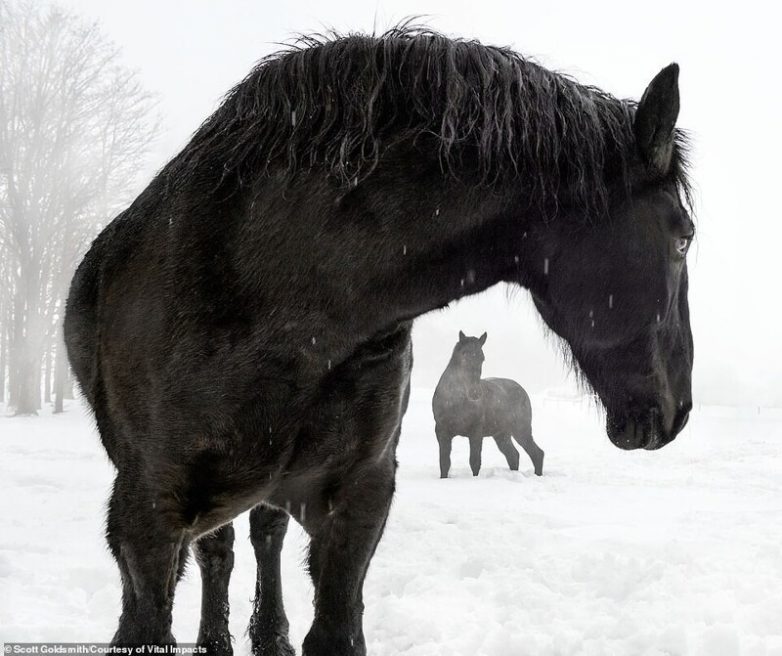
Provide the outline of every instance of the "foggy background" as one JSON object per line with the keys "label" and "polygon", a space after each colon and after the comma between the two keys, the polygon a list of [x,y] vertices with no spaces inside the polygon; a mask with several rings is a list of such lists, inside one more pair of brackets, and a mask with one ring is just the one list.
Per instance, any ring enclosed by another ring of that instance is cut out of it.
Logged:
{"label": "foggy background", "polygon": [[[782,226],[778,202],[780,172],[780,12],[773,3],[637,2],[453,0],[60,0],[68,15],[46,12],[46,0],[0,0],[0,398],[0,501],[0,546],[0,642],[108,640],[120,610],[121,583],[105,541],[105,501],[116,473],[101,448],[87,406],[73,400],[59,326],[72,271],[97,232],[131,201],[254,64],[296,33],[325,30],[379,32],[413,14],[443,33],[504,45],[621,97],[638,98],[654,75],[672,60],[681,64],[681,126],[691,132],[698,234],[688,256],[695,358],[692,420],[674,445],[652,453],[615,449],[588,400],[571,398],[580,392],[525,292],[500,286],[416,321],[413,392],[397,454],[400,464],[392,513],[366,579],[364,624],[370,653],[379,656],[505,656],[512,654],[782,656],[782,347],[779,340]],[[451,477],[440,481],[430,397],[461,329],[472,336],[488,331],[484,375],[513,376],[533,395],[535,435],[547,453],[543,477],[536,477],[523,454],[520,472],[511,471],[494,445],[485,444],[479,479],[468,468],[468,441],[455,439]],[[292,521],[282,555],[282,576],[292,644],[299,646],[312,620],[312,584],[300,567],[309,537]],[[235,569],[229,591],[235,654],[252,653],[246,628],[252,609],[257,569],[246,514],[236,518]],[[173,633],[184,642],[195,638],[201,610],[201,584],[194,563],[177,588]]]}
{"label": "foggy background", "polygon": [[[135,72],[141,98],[149,93],[157,105],[146,117],[142,134],[156,139],[140,145],[138,171],[123,172],[121,191],[108,185],[85,230],[92,234],[148,183],[154,173],[182,147],[199,124],[215,109],[224,93],[246,75],[255,62],[297,33],[335,28],[340,31],[381,31],[410,15],[422,16],[421,22],[447,34],[476,38],[488,44],[508,45],[543,64],[622,97],[638,98],[657,71],[672,60],[680,63],[681,112],[678,125],[691,132],[698,235],[689,256],[691,314],[696,353],[693,381],[694,404],[782,405],[782,347],[779,339],[781,218],[776,200],[782,148],[779,125],[780,105],[778,23],[775,8],[759,2],[720,4],[657,2],[647,8],[637,3],[596,1],[542,3],[406,0],[312,2],[303,0],[294,3],[236,0],[230,2],[137,0],[131,3],[100,0],[63,0],[58,4],[96,24],[100,33],[118,47],[118,63]],[[433,389],[461,329],[468,334],[488,333],[484,374],[514,377],[531,392],[576,393],[576,383],[561,364],[557,341],[547,336],[526,292],[500,286],[418,320],[414,334],[415,362],[414,386]],[[89,239],[79,241],[82,251]]]}

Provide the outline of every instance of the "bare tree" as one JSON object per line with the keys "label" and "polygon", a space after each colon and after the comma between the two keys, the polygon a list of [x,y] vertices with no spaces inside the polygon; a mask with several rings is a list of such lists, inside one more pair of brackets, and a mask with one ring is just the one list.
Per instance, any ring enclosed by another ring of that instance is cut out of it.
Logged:
{"label": "bare tree", "polygon": [[46,366],[54,368],[56,400],[60,409],[66,373],[60,327],[68,283],[78,259],[97,230],[127,202],[157,127],[153,98],[143,90],[136,73],[120,65],[119,50],[103,37],[97,27],[53,5],[44,9],[30,2],[0,0],[0,285],[0,349],[5,349],[0,381],[7,375],[10,405],[19,414],[30,414],[40,408],[44,354],[55,354]]}

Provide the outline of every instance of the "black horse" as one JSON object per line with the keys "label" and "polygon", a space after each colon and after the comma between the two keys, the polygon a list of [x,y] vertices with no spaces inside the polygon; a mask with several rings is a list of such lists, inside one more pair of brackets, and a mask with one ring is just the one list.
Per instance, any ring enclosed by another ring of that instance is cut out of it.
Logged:
{"label": "black horse", "polygon": [[571,346],[573,357],[606,406],[608,436],[618,447],[657,449],[676,437],[691,410],[691,352],[685,255],[694,230],[687,213],[682,138],[674,127],[679,105],[676,64],[661,70],[637,105],[551,72],[511,51],[404,26],[381,35],[313,38],[259,63],[141,195],[96,238],[72,280],[64,325],[69,357],[117,473],[108,510],[107,537],[122,577],[122,609],[115,644],[171,643],[171,603],[191,545],[203,576],[203,613],[199,642],[216,651],[230,652],[226,593],[231,564],[232,518],[252,508],[252,538],[261,565],[251,632],[255,654],[291,654],[281,596],[279,553],[289,514],[310,534],[309,569],[315,588],[315,615],[302,649],[307,656],[364,654],[362,586],[368,566],[383,531],[394,490],[396,447],[409,392],[411,322],[417,316],[505,280],[529,289],[546,323]]}
{"label": "black horse", "polygon": [[488,335],[484,332],[479,338],[466,336],[459,330],[459,340],[454,348],[451,358],[436,387],[432,401],[440,458],[440,478],[447,478],[450,469],[452,440],[457,435],[468,437],[470,446],[470,465],[473,475],[477,476],[480,470],[483,437],[492,436],[512,471],[519,470],[519,453],[512,444],[511,437],[518,442],[533,462],[535,475],[542,475],[544,453],[532,438],[530,398],[520,384],[510,379],[494,378],[480,379],[485,356],[482,349]]}

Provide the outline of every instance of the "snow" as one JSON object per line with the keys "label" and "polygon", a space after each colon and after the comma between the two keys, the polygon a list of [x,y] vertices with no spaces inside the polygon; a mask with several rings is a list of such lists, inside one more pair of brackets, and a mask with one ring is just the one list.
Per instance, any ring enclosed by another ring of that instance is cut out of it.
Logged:
{"label": "snow", "polygon": [[[371,566],[365,589],[365,630],[370,654],[419,656],[606,655],[782,656],[782,409],[697,407],[686,430],[675,442],[659,452],[622,452],[608,443],[599,414],[587,400],[558,393],[532,396],[534,436],[547,455],[543,478],[534,477],[530,461],[522,455],[522,472],[509,472],[491,439],[484,442],[483,467],[477,479],[469,474],[467,440],[454,440],[452,478],[440,481],[428,390],[414,389],[400,444],[398,490],[384,537]],[[118,575],[102,538],[105,505],[113,474],[87,415],[77,401],[68,404],[65,415],[0,419],[0,641],[109,640],[115,628],[120,596]],[[311,586],[301,566],[307,541],[298,527],[291,527],[283,555],[284,588],[293,645],[300,645],[311,620]],[[246,516],[237,520],[236,564],[231,586],[231,624],[237,654],[250,653],[245,631],[249,617],[255,570]],[[200,582],[193,562],[177,593],[173,631],[181,642],[191,642],[197,633]]]}

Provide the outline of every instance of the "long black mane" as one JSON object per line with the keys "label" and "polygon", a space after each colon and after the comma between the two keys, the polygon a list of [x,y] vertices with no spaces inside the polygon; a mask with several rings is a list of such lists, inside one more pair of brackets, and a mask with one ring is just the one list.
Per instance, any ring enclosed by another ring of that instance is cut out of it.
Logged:
{"label": "long black mane", "polygon": [[[633,131],[634,102],[620,100],[603,91],[547,69],[506,48],[483,45],[477,41],[450,38],[430,30],[405,24],[379,35],[335,34],[300,37],[295,44],[260,61],[247,77],[229,92],[220,107],[200,128],[177,160],[178,173],[187,175],[205,166],[241,181],[254,174],[282,170],[292,175],[319,166],[345,184],[356,184],[370,174],[390,147],[434,140],[444,172],[459,177],[465,161],[472,162],[472,179],[483,185],[506,175],[518,176],[531,202],[540,206],[561,203],[564,190],[588,213],[606,208],[608,179],[629,183],[629,165],[636,146]],[[670,174],[689,201],[684,136],[679,130]]]}

